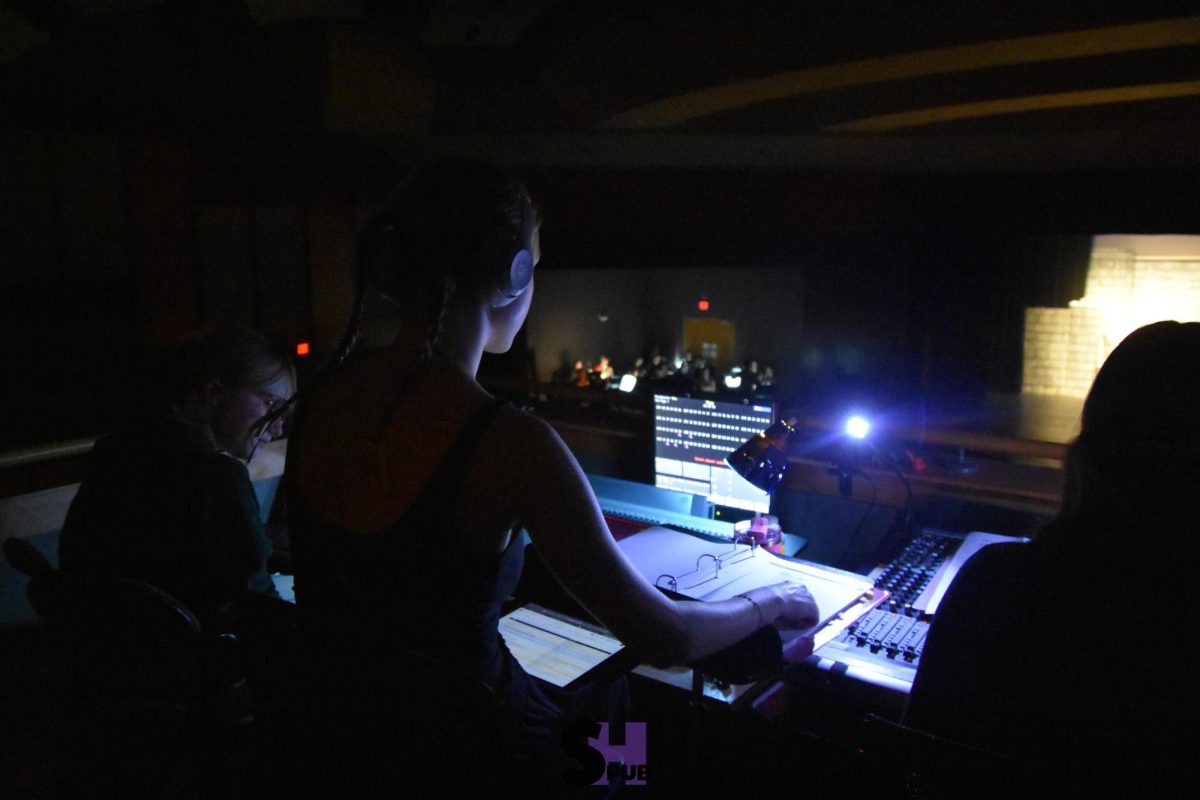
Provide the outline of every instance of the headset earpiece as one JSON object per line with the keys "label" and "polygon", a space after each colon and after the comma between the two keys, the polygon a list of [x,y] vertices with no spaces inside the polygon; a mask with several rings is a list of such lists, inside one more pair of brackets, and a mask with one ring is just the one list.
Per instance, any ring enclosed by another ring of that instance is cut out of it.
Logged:
{"label": "headset earpiece", "polygon": [[529,249],[521,248],[513,255],[509,268],[507,278],[494,288],[489,303],[496,308],[507,306],[515,300],[528,286],[532,279],[534,266],[532,254]]}
{"label": "headset earpiece", "polygon": [[[503,232],[504,244],[500,263],[507,267],[493,284],[488,299],[491,306],[497,308],[509,305],[527,289],[532,280],[534,268],[534,258],[531,250],[536,222],[536,214],[528,197],[522,193],[521,206],[521,230],[518,238],[513,237],[511,231]],[[485,258],[489,252],[492,258],[498,258],[495,250],[485,247]]]}

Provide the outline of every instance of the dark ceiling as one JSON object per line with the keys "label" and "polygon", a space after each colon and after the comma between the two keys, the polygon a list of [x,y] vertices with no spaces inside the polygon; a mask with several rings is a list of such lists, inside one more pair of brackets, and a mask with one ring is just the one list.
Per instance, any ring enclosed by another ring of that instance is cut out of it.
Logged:
{"label": "dark ceiling", "polygon": [[1154,2],[927,2],[800,0],[787,2],[476,0],[400,3],[359,0],[5,0],[0,6],[0,110],[8,126],[257,137],[287,148],[331,140],[401,153],[465,149],[532,166],[779,166],[917,171],[1196,167],[1200,112],[1200,19],[1193,4]]}
{"label": "dark ceiling", "polygon": [[198,273],[265,328],[286,337],[306,333],[311,308],[331,327],[333,303],[280,292],[307,283],[279,279],[305,264],[313,287],[341,286],[340,243],[355,226],[355,214],[414,162],[432,154],[477,154],[514,166],[545,210],[543,268],[795,267],[810,298],[799,311],[813,336],[867,348],[895,367],[894,381],[1008,388],[1019,379],[1020,332],[1025,306],[1062,304],[1079,294],[1080,278],[1090,236],[1097,233],[1200,233],[1200,14],[1195,4],[1090,0],[790,0],[786,2],[592,0],[0,0],[0,256],[10,285],[0,295],[9,335],[4,372],[27,386],[22,437],[62,435],[41,424],[47,398],[67,398],[58,417],[84,432],[84,400],[102,396],[101,366],[135,317],[146,331],[202,318],[188,281]]}

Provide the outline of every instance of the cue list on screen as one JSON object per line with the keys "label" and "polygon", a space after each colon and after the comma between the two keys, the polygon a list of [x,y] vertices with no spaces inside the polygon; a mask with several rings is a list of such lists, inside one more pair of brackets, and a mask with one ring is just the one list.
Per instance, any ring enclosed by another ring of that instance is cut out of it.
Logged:
{"label": "cue list on screen", "polygon": [[769,497],[742,479],[727,466],[725,458],[754,435],[768,428],[773,423],[773,407],[765,404],[749,404],[655,394],[654,399],[655,483],[658,487],[705,497],[711,504],[766,514],[769,510]]}

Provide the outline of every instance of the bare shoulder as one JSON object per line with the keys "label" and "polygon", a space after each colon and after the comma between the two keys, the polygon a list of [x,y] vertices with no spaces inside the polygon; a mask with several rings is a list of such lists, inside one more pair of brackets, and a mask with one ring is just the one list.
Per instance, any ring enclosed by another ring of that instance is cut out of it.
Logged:
{"label": "bare shoulder", "polygon": [[536,443],[561,445],[561,439],[550,424],[534,414],[506,404],[498,409],[494,428],[499,434],[532,444]]}
{"label": "bare shoulder", "polygon": [[549,423],[531,413],[506,405],[499,409],[487,435],[486,452],[503,457],[507,463],[507,470],[516,473],[543,473],[548,470],[560,470],[574,461],[559,435]]}

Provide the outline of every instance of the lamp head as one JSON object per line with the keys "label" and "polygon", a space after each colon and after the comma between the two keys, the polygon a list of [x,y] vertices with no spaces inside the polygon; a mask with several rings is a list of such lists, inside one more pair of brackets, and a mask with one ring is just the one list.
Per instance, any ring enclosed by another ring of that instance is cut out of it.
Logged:
{"label": "lamp head", "polygon": [[795,434],[795,429],[789,421],[781,420],[753,437],[726,458],[726,462],[735,472],[752,485],[766,493],[772,493],[782,481],[788,467],[787,448],[790,437]]}

